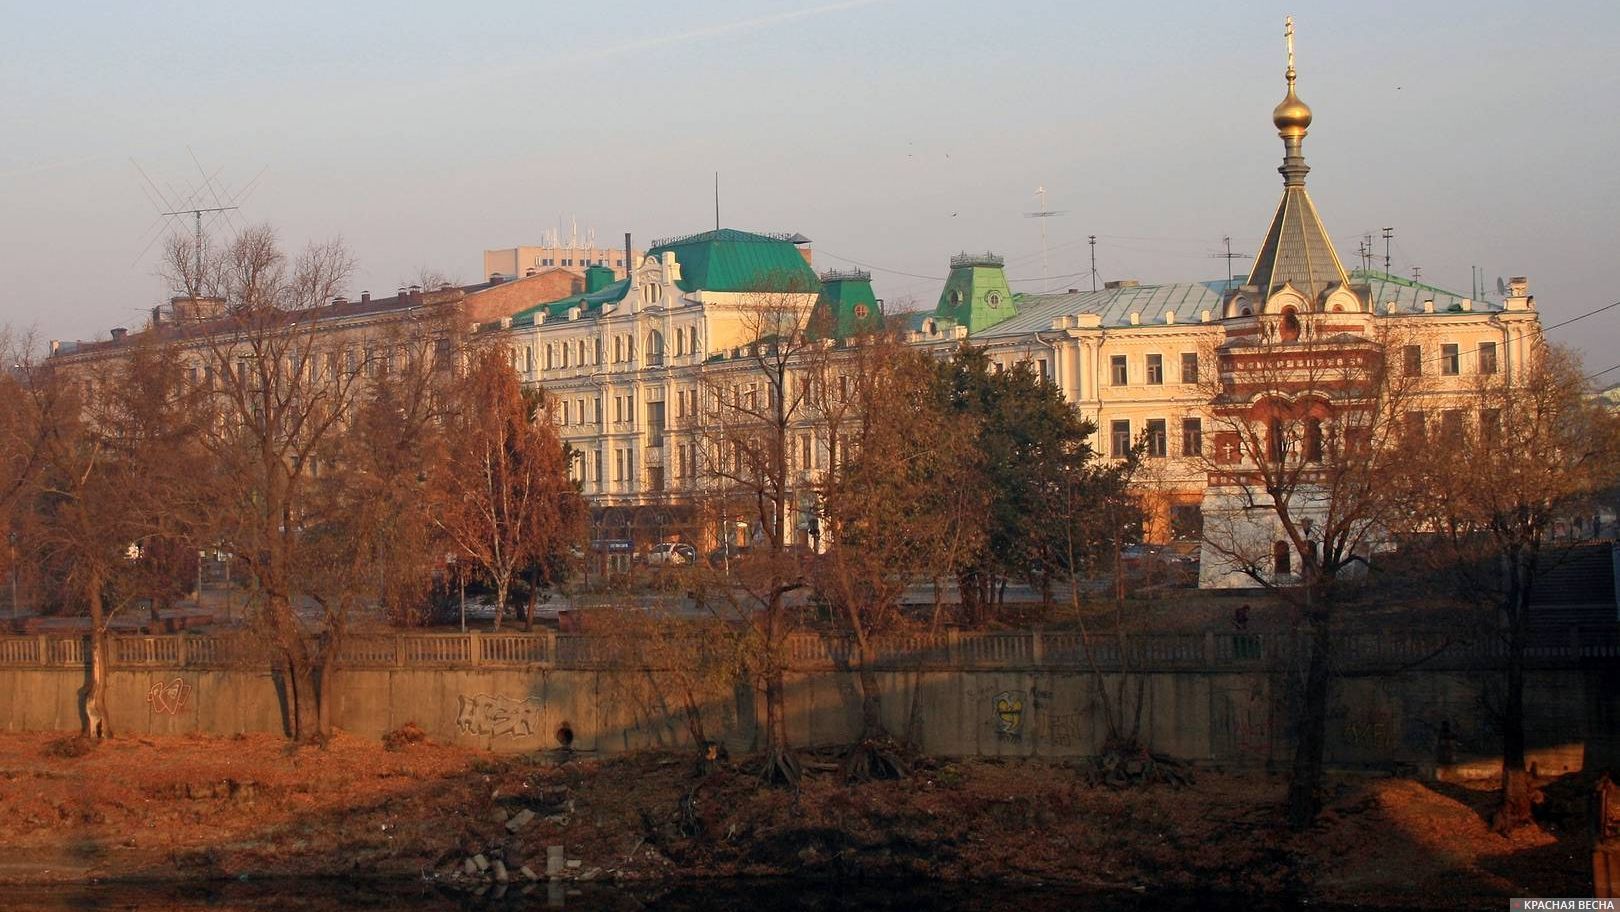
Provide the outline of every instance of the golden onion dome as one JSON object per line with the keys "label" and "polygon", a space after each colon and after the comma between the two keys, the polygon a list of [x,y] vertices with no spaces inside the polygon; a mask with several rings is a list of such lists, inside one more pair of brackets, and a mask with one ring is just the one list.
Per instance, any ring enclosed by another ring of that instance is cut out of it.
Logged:
{"label": "golden onion dome", "polygon": [[1303,136],[1312,122],[1312,112],[1308,105],[1298,98],[1294,88],[1292,72],[1290,73],[1288,92],[1284,100],[1275,107],[1273,114],[1273,122],[1280,134],[1287,136]]}

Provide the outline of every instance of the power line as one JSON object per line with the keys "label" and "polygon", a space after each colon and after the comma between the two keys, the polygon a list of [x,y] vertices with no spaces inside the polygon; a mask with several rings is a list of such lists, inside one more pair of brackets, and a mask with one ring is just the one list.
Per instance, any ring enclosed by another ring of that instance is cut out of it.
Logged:
{"label": "power line", "polygon": [[1588,381],[1595,379],[1604,374],[1620,369],[1620,363],[1618,363],[1609,367],[1591,374],[1587,375],[1584,379]]}

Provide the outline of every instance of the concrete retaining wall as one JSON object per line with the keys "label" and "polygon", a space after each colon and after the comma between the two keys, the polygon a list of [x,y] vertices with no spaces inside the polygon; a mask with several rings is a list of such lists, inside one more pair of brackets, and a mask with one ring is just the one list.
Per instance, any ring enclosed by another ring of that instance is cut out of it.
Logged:
{"label": "concrete retaining wall", "polygon": [[[575,749],[606,753],[686,744],[689,739],[681,710],[644,672],[572,669],[363,668],[337,671],[332,684],[334,724],[356,735],[375,737],[411,721],[436,739],[494,751],[525,752],[557,747],[566,727]],[[883,714],[890,731],[908,734],[926,753],[945,756],[1071,757],[1097,753],[1107,731],[1094,677],[1080,671],[950,670],[879,671]],[[1498,744],[1490,713],[1497,675],[1462,671],[1413,672],[1343,677],[1334,684],[1329,734],[1330,760],[1346,766],[1433,765],[1443,725],[1454,735],[1459,762],[1491,757]],[[1126,692],[1142,688],[1142,730],[1153,749],[1183,758],[1234,764],[1285,762],[1288,752],[1288,677],[1272,672],[1160,671],[1134,677]],[[283,732],[283,700],[277,679],[266,670],[115,669],[109,673],[109,709],[115,730],[125,734]],[[1532,754],[1549,771],[1616,762],[1620,751],[1620,669],[1603,667],[1534,671],[1529,676],[1527,702]],[[73,731],[79,729],[83,669],[67,668],[0,668],[0,728],[11,731]],[[793,673],[786,680],[789,735],[799,745],[845,744],[857,735],[860,719],[860,690],[854,674],[827,670]],[[762,696],[744,688],[711,694],[702,707],[707,732],[737,753],[753,749],[764,712]]]}

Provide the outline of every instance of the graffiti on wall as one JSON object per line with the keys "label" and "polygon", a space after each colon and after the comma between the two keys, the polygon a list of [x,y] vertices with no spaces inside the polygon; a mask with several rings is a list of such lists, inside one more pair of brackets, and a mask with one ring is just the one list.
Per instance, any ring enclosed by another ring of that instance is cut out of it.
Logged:
{"label": "graffiti on wall", "polygon": [[148,689],[146,699],[153,712],[174,716],[179,715],[187,709],[194,688],[181,678],[177,677],[171,680],[157,680]]}
{"label": "graffiti on wall", "polygon": [[1002,740],[1017,741],[1022,739],[1023,715],[1025,696],[1023,691],[1003,691],[993,696],[993,705],[995,716],[997,737]]}
{"label": "graffiti on wall", "polygon": [[465,734],[519,738],[536,735],[541,729],[541,705],[531,699],[517,700],[509,697],[479,693],[459,696],[459,708],[456,726],[458,731]]}
{"label": "graffiti on wall", "polygon": [[1054,746],[1072,746],[1082,741],[1081,714],[1077,712],[1065,714],[1044,713],[1040,719],[1042,732],[1046,742]]}

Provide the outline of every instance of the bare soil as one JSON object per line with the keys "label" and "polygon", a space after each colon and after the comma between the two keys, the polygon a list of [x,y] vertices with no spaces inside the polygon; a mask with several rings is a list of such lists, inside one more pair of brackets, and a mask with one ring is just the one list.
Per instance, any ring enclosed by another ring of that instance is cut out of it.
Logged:
{"label": "bare soil", "polygon": [[829,756],[804,755],[809,772],[799,792],[761,788],[745,763],[699,774],[693,757],[673,755],[500,757],[421,741],[389,751],[376,742],[340,735],[325,747],[294,747],[273,736],[115,739],[80,754],[58,735],[7,734],[0,744],[0,882],[23,883],[331,876],[480,884],[490,875],[463,876],[469,857],[501,862],[519,883],[524,865],[544,876],[548,845],[565,846],[570,880],[646,882],[701,878],[893,878],[1271,896],[1400,908],[1469,908],[1510,896],[1580,896],[1588,892],[1578,784],[1551,786],[1541,822],[1505,838],[1488,832],[1493,792],[1393,778],[1338,779],[1328,812],[1312,832],[1291,835],[1280,825],[1283,779],[1203,770],[1189,787],[1154,786],[1121,790],[1088,786],[1082,768],[1044,762],[924,761],[904,780],[845,785]]}

